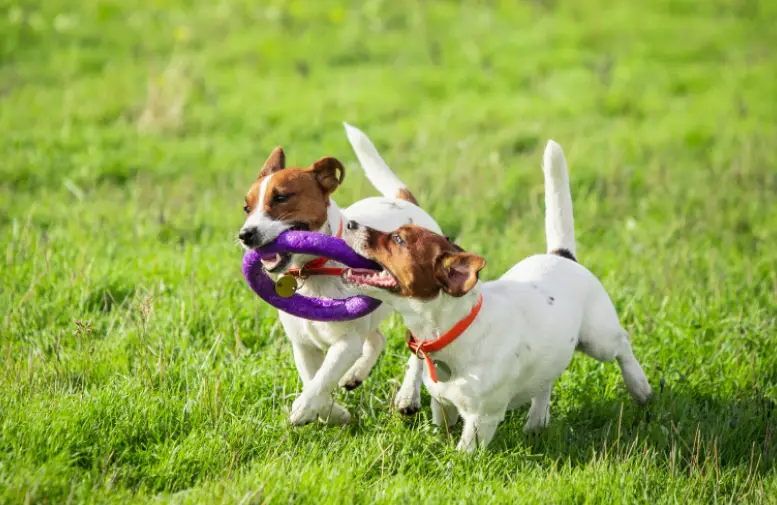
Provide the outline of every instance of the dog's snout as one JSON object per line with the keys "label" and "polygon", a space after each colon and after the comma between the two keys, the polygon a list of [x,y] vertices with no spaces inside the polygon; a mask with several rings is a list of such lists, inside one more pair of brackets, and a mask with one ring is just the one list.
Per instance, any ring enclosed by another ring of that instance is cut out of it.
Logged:
{"label": "dog's snout", "polygon": [[238,237],[241,241],[247,245],[252,245],[252,244],[257,236],[257,229],[254,227],[245,227],[240,230]]}
{"label": "dog's snout", "polygon": [[358,229],[359,225],[356,221],[350,220],[349,220],[346,226],[347,229],[352,231]]}

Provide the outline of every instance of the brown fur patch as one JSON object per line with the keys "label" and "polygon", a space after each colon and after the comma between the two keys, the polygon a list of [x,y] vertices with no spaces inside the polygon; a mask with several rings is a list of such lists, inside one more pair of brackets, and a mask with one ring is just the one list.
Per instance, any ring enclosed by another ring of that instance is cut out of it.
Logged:
{"label": "brown fur patch", "polygon": [[397,292],[404,296],[420,299],[435,298],[442,289],[453,296],[461,296],[473,288],[478,279],[478,273],[485,265],[485,259],[480,256],[465,252],[450,242],[447,238],[416,225],[406,225],[390,233],[385,233],[372,229],[368,229],[368,236],[364,254],[380,263],[398,280]]}
{"label": "brown fur patch", "polygon": [[259,175],[259,178],[266,176],[285,168],[286,166],[286,162],[285,153],[281,146],[277,146],[271,153],[267,160],[266,160],[262,170]]}
{"label": "brown fur patch", "polygon": [[575,256],[568,249],[563,248],[559,249],[555,249],[548,254],[552,254],[557,255],[575,262],[577,262],[577,260]]}
{"label": "brown fur patch", "polygon": [[402,200],[407,201],[415,205],[419,205],[413,194],[406,188],[403,188],[399,190],[395,198]]}
{"label": "brown fur patch", "polygon": [[[343,180],[344,172],[342,164],[334,158],[323,158],[307,168],[285,167],[285,155],[279,146],[271,154],[258,178],[252,185],[245,198],[246,210],[248,214],[258,210],[275,220],[303,225],[310,230],[318,230],[326,223],[329,198]],[[269,177],[262,201],[259,201],[262,184]]]}

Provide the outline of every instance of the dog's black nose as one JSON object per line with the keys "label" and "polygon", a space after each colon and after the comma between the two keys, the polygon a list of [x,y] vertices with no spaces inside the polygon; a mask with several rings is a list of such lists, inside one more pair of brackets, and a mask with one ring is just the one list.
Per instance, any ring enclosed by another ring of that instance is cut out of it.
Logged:
{"label": "dog's black nose", "polygon": [[357,229],[359,225],[356,221],[351,220],[347,223],[346,227],[347,229],[352,231]]}
{"label": "dog's black nose", "polygon": [[247,228],[240,229],[239,235],[239,239],[243,242],[249,245],[257,235],[257,231],[255,227],[251,227]]}

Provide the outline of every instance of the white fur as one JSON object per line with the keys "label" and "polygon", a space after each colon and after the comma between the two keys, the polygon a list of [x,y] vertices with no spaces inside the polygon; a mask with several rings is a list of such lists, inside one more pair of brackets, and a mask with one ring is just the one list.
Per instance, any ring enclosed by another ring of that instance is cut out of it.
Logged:
{"label": "white fur", "polygon": [[[296,366],[303,383],[303,390],[292,406],[290,420],[295,425],[305,424],[318,418],[333,424],[347,423],[350,417],[346,409],[334,402],[331,395],[337,385],[354,387],[365,380],[385,346],[385,338],[378,329],[380,324],[393,310],[385,304],[370,314],[357,320],[345,322],[317,322],[299,318],[279,311],[279,318],[292,343]],[[368,176],[382,194],[391,196],[366,198],[342,210],[331,199],[328,211],[328,221],[319,232],[335,235],[341,221],[345,226],[350,219],[380,230],[390,231],[410,222],[440,233],[440,227],[424,210],[409,202],[394,198],[397,179],[381,159],[382,166],[365,166]],[[346,286],[338,276],[309,276],[298,292],[309,297],[342,299],[357,294]],[[421,367],[413,366],[406,376],[396,401],[401,411],[414,411],[420,408]],[[255,218],[252,214],[248,220],[254,219],[260,234],[271,239],[290,226],[280,221],[275,222],[262,215]],[[353,146],[360,160],[365,159],[365,140],[372,152],[366,153],[369,159],[380,158],[366,135],[359,133],[363,138]],[[311,260],[310,256],[295,255],[289,266],[299,267]],[[353,144],[352,132],[355,128],[346,126]],[[266,180],[259,191],[265,191]]]}
{"label": "white fur", "polygon": [[569,189],[569,177],[565,157],[560,145],[549,139],[544,155],[543,164],[543,171],[545,175],[546,236],[548,252],[559,249],[566,249],[576,256],[576,251],[573,214],[571,197]]}
{"label": "white fur", "polygon": [[[620,325],[612,302],[598,279],[581,264],[556,255],[545,254],[532,256],[518,263],[498,280],[478,284],[460,299],[443,293],[429,302],[402,297],[374,288],[366,288],[368,294],[384,300],[402,315],[407,326],[419,340],[433,340],[446,332],[469,313],[482,293],[483,299],[482,309],[470,327],[443,350],[431,354],[432,359],[446,362],[453,374],[447,382],[432,383],[426,370],[422,378],[432,397],[433,423],[451,426],[462,416],[464,426],[458,449],[471,452],[477,445],[487,446],[507,411],[532,401],[524,431],[531,432],[548,424],[550,395],[554,381],[568,366],[576,348],[601,362],[617,359],[629,392],[638,402],[645,402],[651,394],[651,389],[638,362],[633,355],[626,331]],[[571,200],[563,155],[559,146],[551,141],[547,147],[545,159],[546,184],[552,188],[554,198],[550,204],[548,245],[573,250]],[[358,252],[363,241],[363,229],[347,233],[347,238]],[[561,202],[561,208],[552,207]]]}
{"label": "white fur", "polygon": [[[281,220],[277,221],[273,219],[260,209],[263,207],[260,204],[255,211],[250,214],[243,225],[242,230],[247,230],[253,228],[257,230],[262,237],[266,237],[261,242],[268,242],[275,239],[281,233],[292,226],[292,223]],[[260,185],[258,200],[260,202],[264,202],[265,197],[268,185],[275,174],[271,174],[265,178]]]}
{"label": "white fur", "polygon": [[359,129],[345,122],[344,123],[346,134],[367,177],[373,185],[376,188],[386,197],[394,197],[398,194],[400,190],[406,188],[405,184],[393,173],[379,154],[370,139]]}

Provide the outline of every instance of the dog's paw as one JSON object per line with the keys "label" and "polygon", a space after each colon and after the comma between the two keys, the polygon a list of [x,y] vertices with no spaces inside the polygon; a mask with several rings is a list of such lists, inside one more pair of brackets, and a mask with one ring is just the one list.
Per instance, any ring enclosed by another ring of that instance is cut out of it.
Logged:
{"label": "dog's paw", "polygon": [[322,410],[323,403],[320,397],[311,397],[307,396],[303,393],[293,402],[290,417],[290,423],[294,426],[302,426],[316,420]]}
{"label": "dog's paw", "polygon": [[467,454],[473,454],[478,447],[474,440],[468,440],[463,438],[458,441],[456,448],[456,451]]}
{"label": "dog's paw", "polygon": [[359,377],[351,374],[348,374],[339,381],[339,386],[349,391],[351,391],[359,387],[364,381]]}
{"label": "dog's paw", "polygon": [[537,417],[530,416],[530,417],[525,424],[523,430],[524,434],[529,435],[536,434],[540,432],[546,428],[549,422],[548,416],[535,416]]}
{"label": "dog's paw", "polygon": [[643,381],[636,384],[628,390],[636,403],[642,406],[647,405],[652,397],[653,392],[651,387],[647,381]]}
{"label": "dog's paw", "polygon": [[330,407],[330,408],[319,414],[319,419],[323,422],[329,425],[344,425],[350,423],[351,416],[347,409],[334,401]]}
{"label": "dog's paw", "polygon": [[400,391],[395,398],[395,406],[402,415],[409,416],[417,414],[421,408],[420,398],[415,395],[403,395]]}

